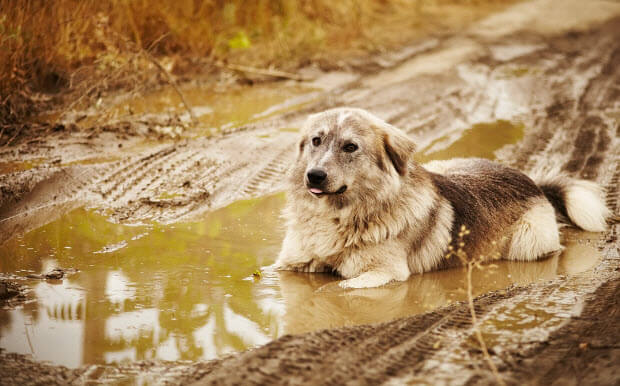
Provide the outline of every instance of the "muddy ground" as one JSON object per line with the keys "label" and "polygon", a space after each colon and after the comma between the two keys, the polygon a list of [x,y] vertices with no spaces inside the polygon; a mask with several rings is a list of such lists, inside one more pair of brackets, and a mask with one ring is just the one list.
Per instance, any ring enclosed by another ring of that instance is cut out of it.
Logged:
{"label": "muddy ground", "polygon": [[[538,1],[519,4],[476,25],[463,34],[424,39],[402,50],[371,59],[365,71],[317,74],[310,85],[319,89],[299,107],[210,137],[183,138],[144,145],[139,122],[111,122],[105,129],[89,132],[73,130],[69,124],[36,139],[0,150],[0,162],[4,165],[32,160],[37,166],[0,175],[0,241],[48,223],[66,211],[85,205],[104,211],[116,222],[137,223],[153,220],[166,223],[193,219],[237,200],[278,191],[296,139],[294,130],[309,113],[336,106],[350,105],[369,109],[414,137],[422,149],[450,136],[457,136],[478,122],[519,121],[526,127],[525,137],[515,145],[501,147],[496,153],[498,160],[527,172],[541,167],[558,168],[579,177],[595,180],[608,189],[608,203],[618,218],[619,210],[620,143],[617,135],[620,112],[620,3],[607,1],[581,2]],[[259,348],[211,362],[195,363],[146,362],[128,366],[89,366],[73,370],[37,363],[18,355],[3,353],[0,362],[0,384],[103,382],[136,379],[150,382],[236,384],[319,383],[323,384],[372,383],[488,384],[494,382],[473,339],[468,307],[457,304],[428,313],[378,325],[352,327],[284,337]],[[590,239],[604,257],[596,269],[543,283],[483,295],[475,301],[482,331],[501,375],[510,384],[615,384],[620,379],[619,314],[618,223],[616,219],[607,233]],[[164,192],[173,198],[161,198]]]}

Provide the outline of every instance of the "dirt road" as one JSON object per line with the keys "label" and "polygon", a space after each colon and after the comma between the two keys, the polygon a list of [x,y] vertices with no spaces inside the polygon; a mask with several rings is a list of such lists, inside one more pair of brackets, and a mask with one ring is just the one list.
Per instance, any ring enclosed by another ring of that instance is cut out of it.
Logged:
{"label": "dirt road", "polygon": [[[583,178],[595,180],[608,189],[608,203],[618,217],[618,180],[620,176],[618,126],[620,114],[620,3],[607,1],[581,2],[538,1],[520,4],[482,22],[463,34],[433,38],[418,42],[400,52],[382,56],[365,70],[344,74],[322,74],[313,84],[323,89],[301,108],[250,124],[214,138],[195,138],[144,147],[136,153],[137,138],[114,131],[96,133],[61,133],[3,150],[0,157],[3,163],[29,158],[45,160],[35,168],[0,176],[0,240],[46,223],[68,210],[85,204],[105,211],[115,220],[129,223],[153,220],[165,223],[191,219],[237,200],[278,191],[297,134],[281,128],[297,128],[308,113],[343,104],[366,108],[408,132],[429,155],[438,142],[454,143],[468,129],[479,122],[518,121],[525,126],[525,137],[515,145],[498,146],[497,159],[526,172],[541,167],[558,168]],[[4,356],[0,380],[32,381],[27,375],[11,373],[14,368],[30,368],[39,373],[50,372],[50,382],[116,379],[139,374],[154,381],[225,384],[304,383],[338,384],[347,383],[493,383],[493,379],[473,341],[471,323],[466,305],[458,304],[431,313],[373,326],[362,326],[281,338],[260,348],[213,362],[188,364],[152,363],[116,368],[101,366],[70,370],[33,363],[17,356]],[[486,295],[476,300],[482,330],[502,375],[510,383],[521,383],[525,379],[538,384],[610,384],[620,379],[618,336],[618,240],[619,226],[616,222],[605,235],[593,235],[590,243],[600,249],[604,259],[593,271]],[[122,155],[116,162],[94,162],[99,159]],[[173,198],[161,198],[163,192]]]}

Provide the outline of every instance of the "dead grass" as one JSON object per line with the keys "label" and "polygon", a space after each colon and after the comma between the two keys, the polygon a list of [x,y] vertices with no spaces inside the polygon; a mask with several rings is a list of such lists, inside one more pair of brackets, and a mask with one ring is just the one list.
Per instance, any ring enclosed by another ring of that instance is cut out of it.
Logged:
{"label": "dead grass", "polygon": [[312,61],[328,66],[338,66],[338,61],[347,56],[391,48],[440,23],[444,26],[455,27],[487,12],[490,8],[511,2],[507,0],[343,0],[339,1],[319,0],[106,0],[0,0],[0,90],[0,123],[19,121],[47,102],[52,104],[59,93],[82,85],[81,94],[92,97],[104,90],[144,83],[159,73],[152,62],[139,53],[145,51],[162,62],[168,71],[176,75],[199,70],[212,70],[208,64],[216,61],[291,71]]}
{"label": "dead grass", "polygon": [[[456,244],[449,247],[449,252],[446,257],[449,258],[458,258],[467,269],[466,284],[468,306],[472,322],[472,328],[481,350],[484,358],[488,365],[498,385],[504,386],[506,385],[490,355],[485,341],[484,340],[477,317],[474,303],[472,274],[474,269],[484,269],[483,264],[500,258],[501,254],[497,251],[488,256],[481,255],[477,257],[469,256],[464,249],[466,236],[470,234],[470,230],[465,225],[461,225]],[[493,246],[497,246],[497,242],[493,242]]]}

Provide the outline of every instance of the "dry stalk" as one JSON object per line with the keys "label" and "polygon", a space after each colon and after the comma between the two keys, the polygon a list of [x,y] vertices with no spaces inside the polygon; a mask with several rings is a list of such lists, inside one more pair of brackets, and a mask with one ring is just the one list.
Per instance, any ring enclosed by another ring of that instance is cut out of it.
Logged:
{"label": "dry stalk", "polygon": [[476,264],[470,261],[467,265],[467,291],[468,303],[471,316],[473,329],[482,351],[485,359],[489,366],[498,384],[504,386],[506,385],[499,373],[489,354],[487,347],[477,323],[477,318],[473,299],[474,299],[472,291],[472,272]]}
{"label": "dry stalk", "polygon": [[8,147],[18,136],[21,132],[22,128],[22,126],[19,126],[14,135],[9,139],[8,140],[3,146],[4,147]]}
{"label": "dry stalk", "polygon": [[[482,255],[477,258],[469,258],[467,254],[463,249],[465,245],[463,238],[471,232],[463,225],[460,230],[458,242],[456,251],[451,245],[447,257],[455,256],[459,258],[463,264],[467,267],[467,273],[466,278],[468,306],[472,321],[472,327],[485,359],[498,384],[504,386],[506,385],[491,358],[479,327],[476,313],[474,305],[473,287],[472,280],[472,273],[474,268],[482,268],[481,264],[489,259]],[[499,258],[499,253],[489,257],[495,259]]]}
{"label": "dry stalk", "polygon": [[168,35],[167,33],[162,35],[152,43],[149,45],[148,49],[144,49],[141,45],[137,45],[125,37],[119,35],[114,33],[116,36],[126,44],[131,47],[137,48],[138,53],[153,64],[164,76],[169,85],[174,89],[187,111],[191,119],[193,124],[196,124],[198,121],[184,95],[181,91],[173,77],[157,60],[150,52],[156,45]]}
{"label": "dry stalk", "polygon": [[139,50],[145,58],[155,65],[158,70],[163,74],[167,81],[173,88],[180,98],[184,106],[188,112],[193,124],[197,123],[197,119],[193,112],[184,95],[179,88],[175,81],[167,70],[147,51],[143,49]]}
{"label": "dry stalk", "polygon": [[[79,96],[62,108],[59,115],[60,118],[65,116],[68,111],[72,110],[82,102],[86,98],[97,90],[105,89],[105,84],[109,81],[114,79],[118,77],[126,70],[127,64],[123,64],[119,68],[94,82],[91,86],[82,91]],[[70,88],[74,88],[72,84]]]}
{"label": "dry stalk", "polygon": [[[140,55],[150,62],[156,67],[158,71],[162,73],[168,84],[174,89],[188,113],[193,123],[198,121],[184,95],[179,88],[176,82],[167,70],[154,58],[149,51],[167,35],[165,34],[156,39],[146,50],[137,46],[132,42],[126,38],[116,33],[112,32],[112,33],[118,40],[124,43],[134,51],[132,54],[137,56]],[[72,109],[86,97],[101,86],[108,81],[117,77],[124,71],[128,64],[126,63],[91,86],[77,98],[62,110],[61,117],[68,111]]]}

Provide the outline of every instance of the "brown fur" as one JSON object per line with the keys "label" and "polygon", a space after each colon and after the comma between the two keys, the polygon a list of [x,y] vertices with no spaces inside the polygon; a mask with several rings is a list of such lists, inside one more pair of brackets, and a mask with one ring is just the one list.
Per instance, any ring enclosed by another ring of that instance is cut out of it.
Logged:
{"label": "brown fur", "polygon": [[[557,224],[552,206],[536,183],[518,171],[483,159],[460,159],[433,162],[422,166],[412,160],[416,145],[404,133],[369,113],[359,109],[344,108],[331,110],[311,116],[304,126],[296,160],[290,172],[287,205],[283,213],[287,223],[287,231],[277,263],[279,269],[306,271],[334,271],[347,278],[339,284],[344,288],[378,286],[393,280],[405,280],[409,275],[455,265],[454,261],[446,258],[450,246],[457,248],[456,242],[464,242],[464,249],[469,256],[477,256],[497,250],[508,258],[516,260],[531,260],[560,248]],[[321,170],[327,176],[319,182],[309,180],[308,172]],[[586,194],[595,188],[580,182],[573,194]],[[463,224],[470,232],[466,238],[458,237]],[[594,207],[599,204],[594,194],[591,198]]]}

